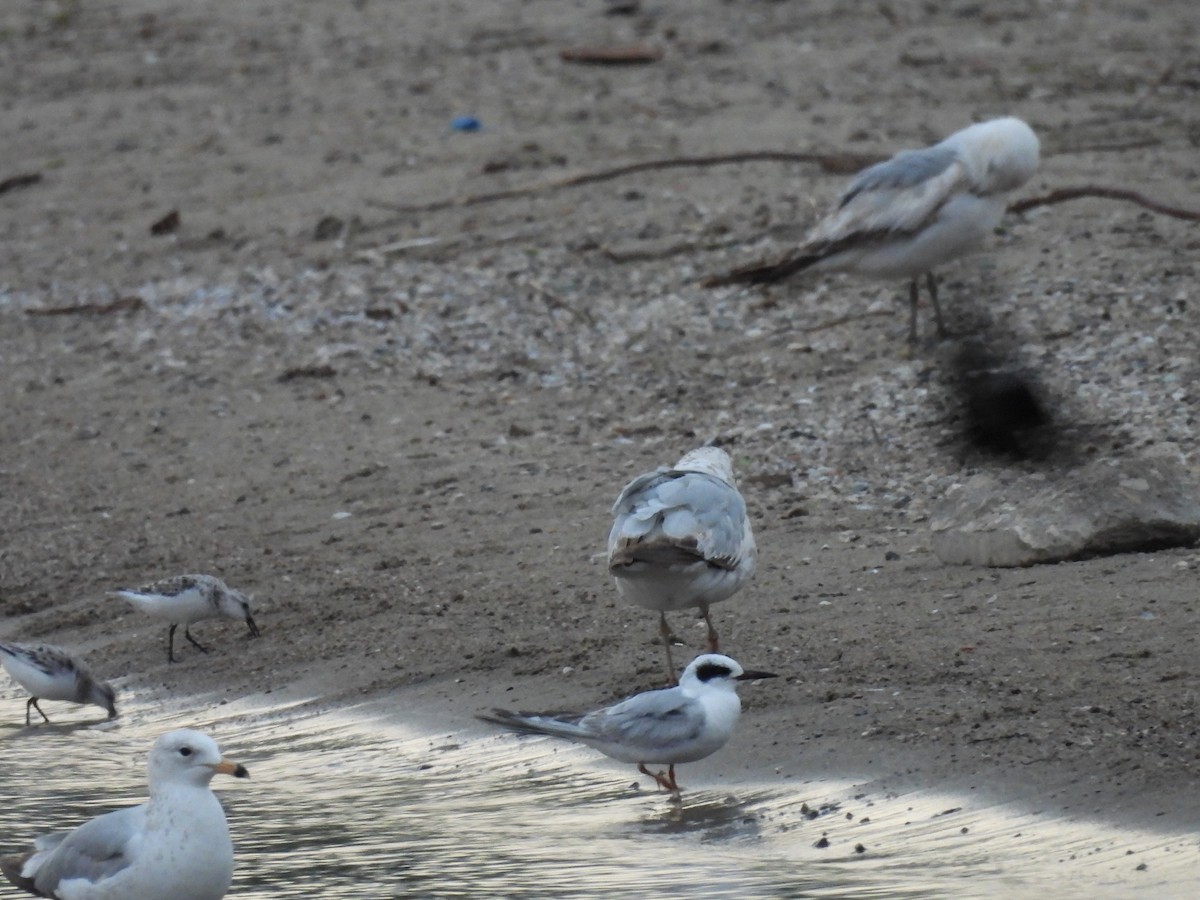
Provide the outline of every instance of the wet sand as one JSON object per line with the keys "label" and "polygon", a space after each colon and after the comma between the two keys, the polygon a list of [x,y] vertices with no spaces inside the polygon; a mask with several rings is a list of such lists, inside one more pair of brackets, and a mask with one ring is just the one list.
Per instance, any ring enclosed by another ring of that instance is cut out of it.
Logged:
{"label": "wet sand", "polygon": [[[297,692],[332,706],[378,695],[462,721],[488,705],[579,707],[657,685],[661,667],[654,615],[621,604],[602,563],[610,504],[627,479],[714,437],[730,447],[759,537],[761,570],[737,598],[714,609],[725,651],[787,677],[745,689],[744,730],[721,759],[733,770],[844,775],[912,785],[988,785],[1077,813],[1183,822],[1197,804],[1196,550],[1180,549],[1017,570],[947,568],[929,551],[928,515],[947,490],[977,470],[1006,466],[964,448],[945,346],[905,346],[904,285],[820,278],[766,290],[701,290],[701,276],[785,251],[844,182],[812,165],[763,163],[663,170],[471,206],[436,202],[544,182],[627,162],[767,149],[875,154],[927,143],[976,119],[1010,113],[1028,120],[1043,139],[1044,167],[1021,195],[1087,182],[1134,188],[1181,205],[1196,205],[1195,17],[1182,1],[1135,12],[1113,2],[1050,12],[1021,3],[872,8],[703,2],[608,18],[597,4],[361,3],[334,16],[324,5],[260,0],[205,9],[164,2],[47,5],[19,0],[0,12],[7,86],[1,179],[35,172],[41,179],[0,196],[5,261],[0,296],[5,422],[0,434],[0,601],[6,637],[69,645],[139,699]],[[1196,226],[1109,201],[1081,200],[1010,218],[983,253],[946,268],[943,301],[959,332],[988,322],[1042,378],[1082,457],[1178,454],[1195,469]],[[195,628],[213,652],[166,665],[166,631],[104,592],[189,570],[217,573],[255,598],[262,640],[232,622]],[[663,48],[660,62],[629,68],[573,66],[558,59],[562,47],[639,41]],[[699,650],[703,632],[676,615],[675,630]],[[452,118],[478,116],[482,132],[453,132]],[[150,233],[171,209],[181,213],[177,230]]]}

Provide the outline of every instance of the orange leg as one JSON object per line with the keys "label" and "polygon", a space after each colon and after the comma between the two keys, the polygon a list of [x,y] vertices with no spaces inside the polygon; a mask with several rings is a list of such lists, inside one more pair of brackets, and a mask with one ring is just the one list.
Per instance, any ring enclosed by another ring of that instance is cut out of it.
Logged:
{"label": "orange leg", "polygon": [[656,781],[659,786],[671,793],[674,798],[678,799],[680,795],[680,790],[676,780],[674,764],[669,765],[666,773],[661,772],[653,772],[648,769],[644,763],[639,763],[638,768],[639,772],[652,778]]}

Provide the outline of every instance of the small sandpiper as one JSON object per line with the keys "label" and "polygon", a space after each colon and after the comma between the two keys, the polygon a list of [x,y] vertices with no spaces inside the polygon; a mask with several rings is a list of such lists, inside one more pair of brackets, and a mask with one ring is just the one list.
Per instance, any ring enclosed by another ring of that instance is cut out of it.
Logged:
{"label": "small sandpiper", "polygon": [[260,637],[260,632],[251,614],[249,602],[245,595],[228,587],[219,577],[201,574],[188,574],[168,578],[142,587],[113,591],[114,595],[124,598],[146,613],[170,623],[168,635],[168,662],[175,662],[173,647],[174,633],[179,625],[184,625],[184,635],[190,643],[202,652],[209,651],[190,634],[190,625],[202,620],[222,617],[244,621],[253,637]]}
{"label": "small sandpiper", "polygon": [[26,725],[31,725],[31,710],[36,709],[46,722],[51,722],[38,703],[39,699],[73,702],[79,704],[94,704],[107,710],[109,719],[116,717],[115,691],[108,683],[97,680],[84,662],[64,649],[53,645],[0,642],[0,664],[17,683],[32,695],[26,703]]}

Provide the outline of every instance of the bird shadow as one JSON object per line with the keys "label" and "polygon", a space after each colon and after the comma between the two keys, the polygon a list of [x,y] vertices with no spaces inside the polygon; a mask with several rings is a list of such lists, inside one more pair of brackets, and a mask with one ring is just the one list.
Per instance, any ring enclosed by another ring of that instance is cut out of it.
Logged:
{"label": "bird shadow", "polygon": [[684,796],[682,802],[669,802],[665,807],[642,817],[638,824],[641,832],[661,835],[700,834],[707,840],[727,840],[758,836],[763,824],[760,815],[754,810],[767,796],[739,797],[732,795],[692,794]]}
{"label": "bird shadow", "polygon": [[0,733],[14,739],[18,738],[33,737],[39,735],[64,735],[79,731],[91,730],[110,723],[112,720],[106,718],[43,722],[26,725],[22,722],[0,723]]}

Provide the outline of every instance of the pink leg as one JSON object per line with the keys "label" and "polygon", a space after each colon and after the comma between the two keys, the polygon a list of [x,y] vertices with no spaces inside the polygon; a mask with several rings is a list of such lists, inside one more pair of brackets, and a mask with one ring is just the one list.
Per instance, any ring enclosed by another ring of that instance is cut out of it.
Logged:
{"label": "pink leg", "polygon": [[670,793],[677,800],[680,796],[680,791],[676,779],[674,765],[669,765],[667,772],[653,772],[648,769],[644,763],[639,763],[638,768],[639,772],[654,779],[659,786]]}
{"label": "pink leg", "polygon": [[703,608],[704,619],[708,627],[707,644],[707,648],[708,652],[713,653],[719,652],[719,640],[718,635],[713,625],[708,608]]}

